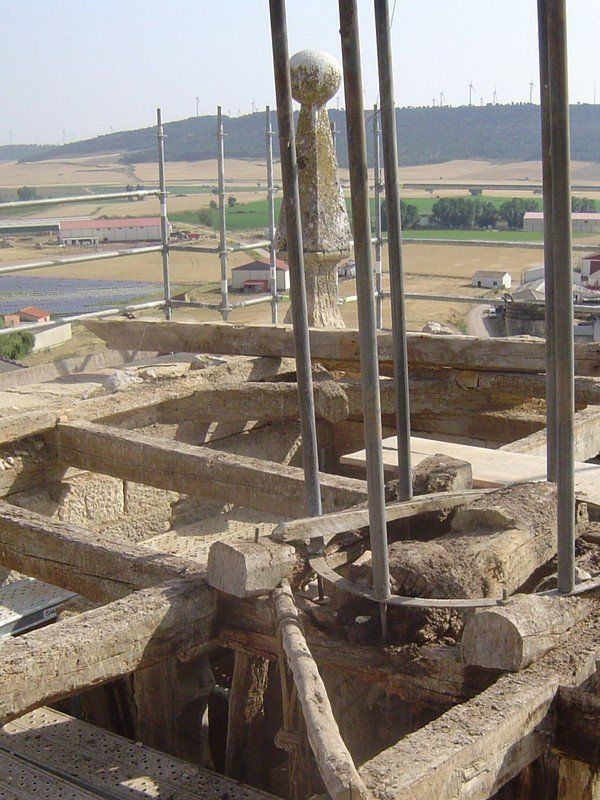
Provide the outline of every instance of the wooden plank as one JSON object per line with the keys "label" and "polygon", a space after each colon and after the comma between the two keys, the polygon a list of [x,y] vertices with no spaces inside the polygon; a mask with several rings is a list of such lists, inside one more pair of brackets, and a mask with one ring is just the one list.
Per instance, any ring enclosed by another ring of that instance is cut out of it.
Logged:
{"label": "wooden plank", "polygon": [[0,563],[7,567],[84,596],[91,600],[107,601],[121,597],[136,589],[150,586],[167,581],[196,578],[202,580],[204,573],[202,567],[191,560],[158,552],[143,544],[129,544],[120,540],[112,540],[104,534],[100,538],[97,533],[14,506],[0,501]]}
{"label": "wooden plank", "polygon": [[[369,522],[369,512],[366,507],[327,514],[317,517],[308,517],[279,523],[271,535],[274,540],[280,542],[295,542],[313,538],[323,538],[326,543],[336,535],[368,526]],[[431,512],[455,508],[481,497],[490,490],[475,490],[453,491],[417,496],[408,501],[394,502],[386,505],[386,522],[408,518]]]}
{"label": "wooden plank", "polygon": [[189,581],[141,590],[111,603],[3,643],[0,665],[0,722],[7,722],[41,705],[72,695],[85,688],[101,684],[155,663],[192,646],[208,644],[216,633],[217,609],[216,593],[198,581]]}
{"label": "wooden plank", "polygon": [[[113,427],[82,422],[75,424],[62,424],[57,428],[56,437],[57,456],[62,463],[148,485],[181,493],[213,498],[290,517],[302,515],[305,511],[304,473],[302,469],[267,461],[161,439],[146,435]],[[364,481],[320,473],[323,508],[330,511],[348,507],[364,501],[368,497]]]}
{"label": "wooden plank", "polygon": [[[109,348],[128,346],[134,347],[141,342],[159,351],[188,352],[205,352],[217,354],[237,354],[294,357],[294,351],[292,327],[288,325],[255,325],[212,322],[201,323],[154,320],[101,319],[85,321],[86,327],[105,342]],[[544,340],[522,337],[485,338],[457,335],[437,335],[408,332],[407,339],[409,362],[414,365],[505,371],[545,372],[545,344]],[[358,330],[350,329],[313,329],[309,332],[312,358],[327,360],[359,362]],[[576,344],[576,372],[580,375],[600,375],[600,345],[596,343]],[[393,345],[391,332],[380,332],[378,336],[380,360],[392,361]]]}
{"label": "wooden plank", "polygon": [[[517,482],[542,481],[546,479],[546,459],[542,457],[466,445],[416,437],[411,437],[411,449],[413,464],[417,464],[430,455],[442,454],[466,461],[472,464],[474,485],[481,487],[496,487]],[[600,466],[583,462],[575,462],[575,483],[577,491],[589,496],[591,500],[600,497]],[[390,473],[397,469],[397,453],[395,436],[383,440],[384,468]],[[342,464],[365,467],[366,462],[364,450],[342,456],[340,460]]]}
{"label": "wooden plank", "polygon": [[559,686],[580,686],[594,671],[600,644],[600,619],[594,618],[581,623],[570,632],[561,648],[554,650],[520,673],[504,675],[491,687],[473,699],[448,711],[437,719],[385,750],[363,765],[359,771],[375,800],[437,800],[450,797],[454,800],[486,800],[530,763],[547,751],[549,734],[553,731],[552,708]]}

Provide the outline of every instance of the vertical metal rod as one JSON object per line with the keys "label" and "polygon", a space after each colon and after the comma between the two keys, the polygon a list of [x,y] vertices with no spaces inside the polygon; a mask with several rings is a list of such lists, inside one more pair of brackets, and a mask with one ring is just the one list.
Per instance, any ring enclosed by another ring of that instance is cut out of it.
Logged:
{"label": "vertical metal rod", "polygon": [[224,321],[228,321],[229,313],[228,286],[228,266],[226,232],[226,214],[225,191],[224,164],[224,141],[225,135],[223,130],[222,113],[222,108],[218,105],[217,110],[218,174],[219,212],[219,252],[221,272],[221,314]]}
{"label": "vertical metal rod", "polygon": [[546,469],[548,481],[556,481],[556,455],[557,451],[556,432],[556,387],[555,360],[557,331],[555,318],[554,263],[554,234],[552,204],[551,119],[550,102],[550,83],[548,55],[548,29],[546,7],[547,0],[538,0],[538,26],[541,114],[542,173],[543,189],[544,239],[545,318],[546,340]]}
{"label": "vertical metal rod", "polygon": [[552,220],[554,232],[554,274],[556,341],[555,363],[556,383],[557,446],[556,457],[557,476],[558,576],[558,590],[565,593],[571,592],[575,584],[575,498],[574,475],[574,343],[572,277],[572,229],[570,175],[570,150],[566,16],[566,0],[547,0],[548,54],[550,89],[552,188]]}
{"label": "vertical metal rod", "polygon": [[370,536],[373,570],[373,585],[381,604],[381,618],[384,638],[387,632],[387,608],[385,601],[390,595],[389,568],[385,506],[378,354],[373,289],[373,278],[366,143],[357,5],[356,0],[339,0],[340,25],[345,95],[348,147],[356,274],[360,353],[364,419]]}
{"label": "vertical metal rod", "polygon": [[303,252],[298,179],[289,61],[285,0],[269,0],[277,110],[284,207],[286,223],[287,249],[291,288],[290,295],[291,302],[299,400],[300,422],[306,497],[307,513],[314,516],[322,514],[319,473],[317,436],[315,415]]}
{"label": "vertical metal rod", "polygon": [[399,496],[402,501],[412,496],[410,404],[403,270],[401,212],[398,166],[397,143],[389,5],[388,0],[375,0],[375,13],[382,130],[387,222],[388,253],[394,354],[395,387]]}
{"label": "vertical metal rod", "polygon": [[172,309],[170,304],[171,298],[170,273],[169,248],[169,224],[167,214],[167,198],[165,172],[164,141],[165,137],[162,121],[162,113],[160,108],[157,108],[157,129],[158,151],[158,169],[159,173],[160,205],[162,257],[165,310],[165,316],[167,320],[171,320],[172,314]]}
{"label": "vertical metal rod", "polygon": [[376,302],[376,325],[377,329],[382,329],[383,325],[382,315],[383,307],[382,262],[382,211],[381,190],[380,137],[379,112],[377,104],[374,104],[373,111],[374,155],[374,178],[376,237],[375,248],[375,280]]}
{"label": "vertical metal rod", "polygon": [[266,108],[266,149],[267,171],[267,192],[269,244],[271,295],[271,309],[272,323],[277,325],[278,319],[278,304],[276,259],[275,240],[275,207],[274,196],[275,192],[273,168],[273,149],[272,144],[273,132],[271,122],[271,111],[269,105]]}
{"label": "vertical metal rod", "polygon": [[337,160],[337,141],[338,135],[337,126],[335,121],[330,122],[330,127],[332,135],[334,153]]}

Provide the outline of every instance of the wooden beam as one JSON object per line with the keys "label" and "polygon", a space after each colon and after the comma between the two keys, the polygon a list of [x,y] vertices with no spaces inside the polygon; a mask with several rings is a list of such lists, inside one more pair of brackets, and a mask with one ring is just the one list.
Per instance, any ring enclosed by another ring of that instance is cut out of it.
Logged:
{"label": "wooden beam", "polygon": [[51,584],[76,592],[91,600],[106,601],[122,597],[133,590],[175,580],[196,578],[201,581],[204,573],[201,566],[181,558],[160,553],[142,544],[130,544],[60,521],[0,501],[0,564]]}
{"label": "wooden beam", "polygon": [[[155,487],[183,493],[213,498],[290,517],[302,515],[305,511],[305,497],[304,474],[302,469],[255,458],[240,456],[204,447],[191,446],[113,427],[82,422],[75,424],[60,424],[56,432],[57,456],[62,463]],[[367,496],[365,482],[321,472],[321,490],[324,509],[330,511],[348,507],[364,501]]]}
{"label": "wooden beam", "polygon": [[556,737],[553,748],[562,755],[575,760],[591,764],[597,769],[600,765],[600,696],[597,691],[591,691],[579,688],[567,687],[561,687],[558,692],[556,707],[557,721]]}
{"label": "wooden beam", "polygon": [[108,419],[115,420],[131,416],[148,409],[158,410],[161,406],[176,402],[183,403],[201,390],[246,381],[261,381],[295,369],[295,363],[289,359],[273,358],[253,358],[241,357],[224,364],[200,370],[192,370],[177,378],[136,384],[131,391],[114,393],[84,400],[69,401],[54,409],[42,409],[4,416],[0,420],[0,444],[51,430],[61,421],[95,419]]}
{"label": "wooden beam", "polygon": [[[367,685],[376,684],[385,691],[409,703],[442,712],[456,704],[464,702],[490,686],[499,675],[498,671],[467,668],[461,663],[459,647],[439,646],[426,646],[412,649],[359,645],[331,635],[312,625],[309,616],[301,611],[301,618],[307,642],[313,656],[317,662],[357,678]],[[276,659],[278,654],[277,640],[273,634],[273,623],[270,602],[265,598],[243,601],[228,597],[221,606],[222,622],[220,641],[223,646],[243,650],[249,654]]]}
{"label": "wooden beam", "polygon": [[[212,322],[208,323],[175,322],[119,319],[88,320],[85,325],[94,334],[105,341],[109,348],[128,346],[134,347],[141,342],[159,351],[188,352],[205,352],[217,354],[235,354],[294,357],[292,326],[286,325],[250,325]],[[514,337],[492,339],[458,335],[440,335],[409,333],[407,340],[409,360],[413,365],[540,373],[545,371],[545,344],[543,340]],[[325,360],[359,362],[358,330],[349,329],[323,329],[313,328],[310,332],[312,358]],[[600,375],[600,346],[596,343],[576,345],[576,373],[582,375]],[[392,335],[387,331],[378,335],[380,360],[392,361],[393,348]]]}
{"label": "wooden beam", "polygon": [[[272,537],[277,542],[295,542],[317,537],[322,537],[326,543],[336,535],[369,526],[369,512],[367,508],[360,508],[326,514],[319,517],[308,517],[279,523],[273,532]],[[386,522],[413,517],[421,514],[456,508],[484,496],[492,490],[480,489],[472,490],[441,492],[414,497],[410,501],[393,502],[386,505]]]}
{"label": "wooden beam", "polygon": [[516,672],[524,668],[553,648],[560,645],[567,631],[597,608],[597,602],[590,599],[571,597],[549,597],[534,595],[517,595],[506,606],[481,610],[468,620],[463,633],[461,644],[461,654],[465,664]]}
{"label": "wooden beam", "polygon": [[303,634],[297,609],[288,582],[283,582],[282,587],[274,591],[273,596],[279,630],[287,664],[293,676],[306,727],[307,736],[321,776],[332,800],[366,800],[368,794],[365,786],[341,737],[324,685]]}
{"label": "wooden beam", "polygon": [[5,723],[45,703],[52,703],[88,687],[104,683],[155,663],[193,645],[209,644],[213,637],[217,618],[216,593],[197,581],[189,581],[141,590],[117,601],[19,637],[3,641],[0,665],[0,723]]}
{"label": "wooden beam", "polygon": [[531,762],[547,751],[549,739],[553,731],[552,708],[559,686],[580,686],[594,671],[600,640],[600,618],[590,618],[572,629],[562,645],[520,673],[504,675],[495,684],[472,700],[453,708],[435,720],[376,756],[358,770],[375,800],[439,800],[450,797],[454,800],[487,800]]}
{"label": "wooden beam", "polygon": [[[600,452],[600,408],[596,406],[590,406],[575,413],[573,418],[574,428],[574,456],[577,461],[583,462],[596,457]],[[502,446],[500,450],[546,457],[546,430],[543,429],[526,437]]]}

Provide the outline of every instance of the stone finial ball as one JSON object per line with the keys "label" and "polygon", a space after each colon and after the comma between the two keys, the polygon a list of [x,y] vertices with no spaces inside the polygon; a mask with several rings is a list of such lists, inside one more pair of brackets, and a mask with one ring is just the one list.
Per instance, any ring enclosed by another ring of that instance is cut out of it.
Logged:
{"label": "stone finial ball", "polygon": [[290,59],[290,66],[292,93],[294,99],[304,105],[323,105],[336,94],[340,87],[342,78],[341,68],[335,58],[326,52],[314,50],[303,50],[294,54]]}

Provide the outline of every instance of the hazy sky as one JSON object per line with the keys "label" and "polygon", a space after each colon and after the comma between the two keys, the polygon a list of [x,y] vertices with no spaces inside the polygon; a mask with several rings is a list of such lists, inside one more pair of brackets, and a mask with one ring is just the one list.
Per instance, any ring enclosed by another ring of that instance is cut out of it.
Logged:
{"label": "hazy sky", "polygon": [[[54,0],[0,0],[2,43],[0,51],[1,106],[0,143],[16,142],[60,142],[65,128],[67,140],[152,124],[157,104],[167,121],[194,115],[196,94],[200,99],[200,113],[213,113],[218,102],[233,115],[274,103],[268,0]],[[397,0],[393,31],[397,104],[402,105],[429,105],[443,88],[447,104],[458,105],[468,102],[468,83],[474,81],[476,102],[489,101],[496,86],[499,102],[529,101],[529,80],[537,81],[536,0]],[[600,103],[600,0],[568,0],[569,18],[571,102],[593,102],[595,80]],[[340,59],[337,0],[287,0],[290,52],[309,47],[328,50]],[[372,0],[359,0],[366,104],[371,105],[377,98],[376,72]]]}

